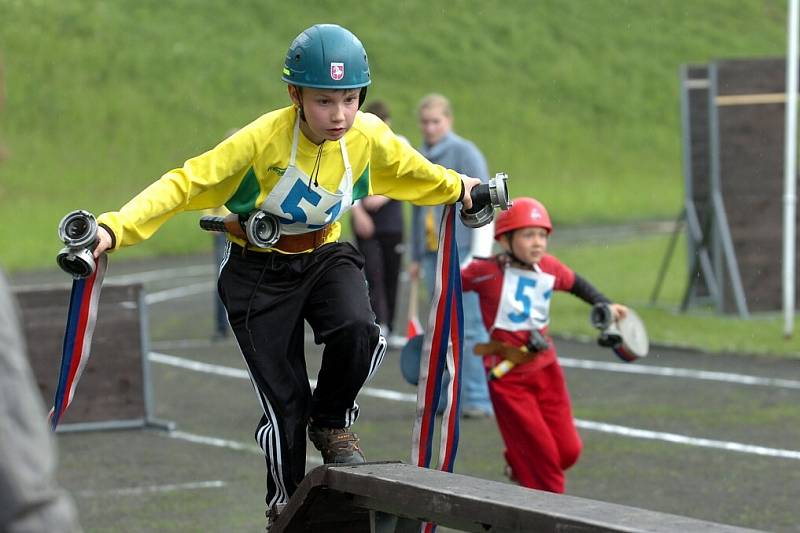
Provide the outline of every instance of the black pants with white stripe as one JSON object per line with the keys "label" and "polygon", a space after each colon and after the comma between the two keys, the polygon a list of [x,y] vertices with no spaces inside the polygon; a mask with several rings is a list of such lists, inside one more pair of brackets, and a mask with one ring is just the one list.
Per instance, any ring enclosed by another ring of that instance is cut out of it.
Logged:
{"label": "black pants with white stripe", "polygon": [[[320,427],[349,427],[358,417],[357,393],[378,367],[386,351],[386,342],[381,336],[370,305],[366,282],[362,270],[363,258],[350,243],[330,243],[310,253],[288,255],[277,253],[243,252],[241,247],[232,243],[220,271],[218,288],[264,413],[256,429],[256,440],[265,453],[267,465],[267,506],[286,502],[304,476],[306,459],[306,428],[310,417]],[[304,352],[304,319],[311,325],[316,343],[325,345],[321,366],[313,394],[309,385]]]}

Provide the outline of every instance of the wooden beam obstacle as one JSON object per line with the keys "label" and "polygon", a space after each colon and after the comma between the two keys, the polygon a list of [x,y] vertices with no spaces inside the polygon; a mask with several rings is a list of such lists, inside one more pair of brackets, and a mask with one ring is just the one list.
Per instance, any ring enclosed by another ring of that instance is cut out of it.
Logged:
{"label": "wooden beam obstacle", "polygon": [[386,462],[355,465],[323,465],[309,472],[273,525],[270,533],[291,533],[317,531],[332,533],[403,533],[418,532],[421,521],[431,521],[446,527],[468,532],[550,532],[591,533],[608,532],[695,533],[713,531],[720,533],[744,533],[752,530],[566,495],[560,495],[467,476],[418,467],[398,462]]}

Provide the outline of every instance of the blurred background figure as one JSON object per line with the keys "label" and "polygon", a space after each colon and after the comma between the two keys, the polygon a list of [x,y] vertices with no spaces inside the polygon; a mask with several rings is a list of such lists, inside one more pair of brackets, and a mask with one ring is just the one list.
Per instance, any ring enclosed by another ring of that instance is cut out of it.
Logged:
{"label": "blurred background figure", "polygon": [[[214,302],[214,331],[212,335],[212,341],[216,342],[227,338],[229,334],[229,325],[226,311],[217,291],[215,287],[213,296]],[[217,271],[222,263],[227,246],[227,238],[225,233],[221,232],[211,232],[213,241],[214,264]],[[203,214],[224,217],[230,212],[222,206],[218,208],[206,210]]]}
{"label": "blurred background figure", "polygon": [[0,271],[0,531],[7,533],[80,532],[72,499],[56,484],[55,475],[57,463],[55,443],[46,423],[47,415],[27,357],[27,353],[17,317],[16,306],[4,276]]}
{"label": "blurred background figure", "polygon": [[[470,176],[478,177],[485,183],[488,179],[488,170],[485,158],[475,144],[457,135],[453,130],[454,117],[451,104],[445,96],[433,93],[423,97],[418,106],[418,119],[423,141],[419,151],[431,161]],[[463,296],[464,324],[464,335],[462,377],[462,414],[469,419],[493,415],[483,364],[473,354],[475,343],[486,342],[488,335],[482,322],[477,294],[466,292]],[[430,298],[433,293],[439,227],[443,206],[414,206],[412,213],[410,278],[415,279],[424,278]],[[459,257],[464,262],[469,255],[475,232],[458,221],[456,234]]]}
{"label": "blurred background figure", "polygon": [[[394,325],[399,275],[402,267],[404,218],[401,202],[382,196],[377,195],[365,197],[353,207],[351,221],[357,245],[365,260],[365,272],[369,287],[370,301],[383,334],[392,346],[402,345],[404,338],[392,333],[391,329]],[[388,105],[380,100],[375,100],[364,107],[363,111],[374,114],[390,125],[390,111]],[[405,137],[398,135],[403,141],[408,142]]]}
{"label": "blurred background figure", "polygon": [[[215,287],[213,292],[214,306],[214,331],[212,335],[212,341],[217,342],[227,338],[230,331],[227,315],[224,305]],[[228,241],[225,233],[221,232],[211,232],[213,243],[214,264],[218,272],[220,266],[223,262]],[[224,217],[230,213],[224,206],[206,210],[203,214]],[[225,133],[225,139],[237,132],[239,128],[232,128]]]}
{"label": "blurred background figure", "polygon": [[[3,274],[0,270],[0,533],[38,533],[43,532],[68,533],[80,531],[72,499],[55,483],[56,449],[52,435],[46,424],[47,415],[29,363],[17,315],[16,304]],[[0,65],[0,111],[4,101],[4,87],[2,69]],[[0,161],[4,153],[0,146]]]}

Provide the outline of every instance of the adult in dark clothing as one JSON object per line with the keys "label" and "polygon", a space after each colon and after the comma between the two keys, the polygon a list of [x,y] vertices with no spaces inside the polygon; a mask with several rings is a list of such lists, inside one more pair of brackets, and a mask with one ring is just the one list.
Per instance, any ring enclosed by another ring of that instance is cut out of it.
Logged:
{"label": "adult in dark clothing", "polygon": [[[358,248],[365,260],[364,270],[369,287],[369,297],[378,322],[385,336],[391,339],[389,334],[394,323],[399,273],[402,267],[404,218],[401,202],[382,196],[375,195],[364,198],[352,208],[352,224]],[[388,107],[383,101],[377,100],[364,107],[364,111],[375,115],[390,125],[390,112]]]}

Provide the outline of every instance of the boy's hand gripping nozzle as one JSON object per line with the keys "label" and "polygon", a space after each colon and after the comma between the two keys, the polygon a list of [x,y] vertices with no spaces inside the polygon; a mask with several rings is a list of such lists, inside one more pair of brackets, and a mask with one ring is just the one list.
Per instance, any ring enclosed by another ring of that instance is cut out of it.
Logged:
{"label": "boy's hand gripping nozzle", "polygon": [[475,187],[470,191],[470,196],[472,200],[472,208],[468,210],[460,209],[460,218],[465,225],[472,228],[477,228],[485,225],[492,221],[494,216],[494,209],[498,208],[502,210],[507,210],[512,204],[509,198],[507,183],[508,176],[505,172],[500,172],[490,179],[488,184],[482,184]]}
{"label": "boy's hand gripping nozzle", "polygon": [[64,243],[65,247],[61,249],[57,256],[57,262],[60,268],[76,279],[87,278],[93,274],[96,268],[96,263],[92,252],[98,243],[97,230],[98,226],[95,218],[90,212],[83,210],[76,210],[65,215],[59,223],[58,232],[59,239]]}

